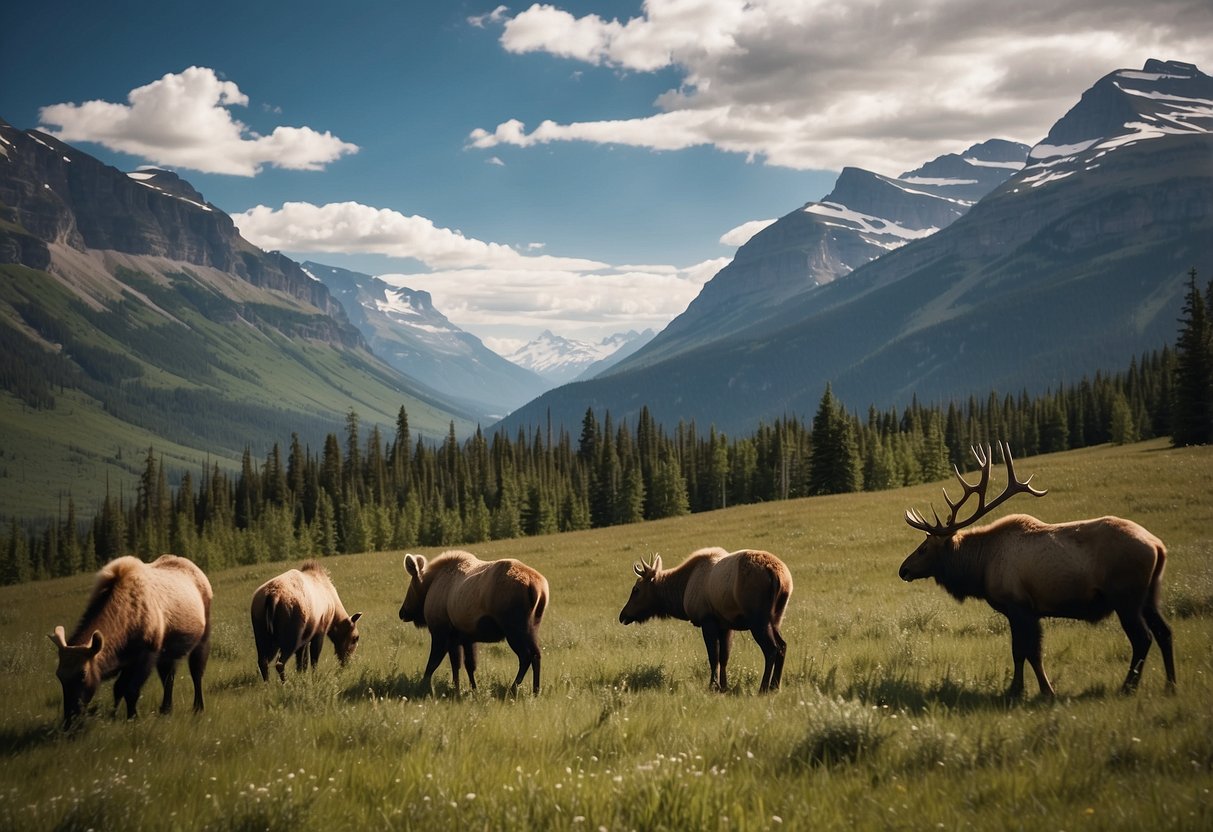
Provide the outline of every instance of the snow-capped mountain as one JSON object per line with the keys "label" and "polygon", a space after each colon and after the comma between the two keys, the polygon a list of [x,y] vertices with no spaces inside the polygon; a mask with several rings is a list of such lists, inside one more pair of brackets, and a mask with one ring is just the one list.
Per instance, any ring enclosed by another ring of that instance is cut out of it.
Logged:
{"label": "snow-capped mountain", "polygon": [[632,358],[618,363],[610,372],[656,362],[728,335],[756,317],[776,309],[793,298],[827,284],[908,243],[928,237],[962,217],[974,203],[1023,167],[1029,148],[1024,144],[992,139],[957,154],[947,154],[894,178],[853,167],[843,168],[830,194],[820,201],[808,203],[762,230],[739,249],[734,259],[710,281],[687,309]]}
{"label": "snow-capped mountain", "polygon": [[358,329],[376,354],[395,369],[443,394],[469,402],[485,418],[498,418],[538,395],[551,386],[537,375],[508,361],[483,345],[479,339],[450,322],[434,305],[428,292],[394,286],[376,277],[309,261],[302,265],[308,274],[325,285],[344,307],[350,320]]}
{"label": "snow-capped mountain", "polygon": [[[843,212],[895,219],[902,228],[920,229],[932,221],[869,208],[854,192],[825,198],[832,212],[797,211],[757,235],[691,306],[712,337],[696,343],[688,337],[662,361],[643,361],[661,345],[665,332],[631,359],[593,380],[551,391],[510,416],[505,425],[511,429],[547,420],[575,427],[589,405],[620,420],[634,418],[643,404],[660,423],[694,419],[732,433],[787,413],[812,414],[827,382],[848,406],[905,406],[913,399],[944,402],[974,395],[1044,392],[1093,374],[1124,369],[1131,360],[1174,341],[1189,269],[1213,275],[1213,80],[1190,64],[1151,60],[1140,70],[1119,70],[1099,79],[1032,150],[1026,166],[1015,172],[1010,159],[972,158],[1004,162],[1012,175],[940,231],[901,244],[844,277],[801,290],[775,306],[752,306],[743,314],[705,314],[707,290],[746,260],[756,263],[747,274],[761,287],[764,267],[790,282],[815,280],[815,263],[805,252],[829,250],[820,223],[807,223],[802,216],[850,220],[847,238],[854,241],[875,223]],[[941,186],[906,179],[937,179],[930,165],[894,181],[869,174],[858,178],[873,194],[900,195]],[[764,260],[746,251],[773,233],[782,233],[786,263],[779,263],[775,246]],[[744,306],[745,280],[735,280],[733,297]]]}
{"label": "snow-capped mountain", "polygon": [[1162,138],[1213,132],[1213,79],[1188,62],[1151,60],[1139,71],[1123,69],[1106,76],[1084,93],[1080,100],[1029,153],[1028,166],[1015,184],[1035,188],[1086,171],[1096,170],[1109,154],[1138,143]]}
{"label": "snow-capped mountain", "polygon": [[653,331],[648,329],[638,334],[635,330],[610,335],[597,343],[593,343],[562,337],[548,330],[507,357],[509,361],[536,373],[552,384],[557,385],[594,376],[641,347],[653,337]]}

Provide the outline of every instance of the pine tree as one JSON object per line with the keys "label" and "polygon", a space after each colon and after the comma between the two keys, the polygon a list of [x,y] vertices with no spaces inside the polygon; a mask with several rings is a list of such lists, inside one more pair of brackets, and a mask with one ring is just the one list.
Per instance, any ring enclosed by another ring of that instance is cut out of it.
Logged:
{"label": "pine tree", "polygon": [[[1204,298],[1196,285],[1196,269],[1189,271],[1189,287],[1180,322],[1181,327],[1176,344],[1176,358],[1171,416],[1172,444],[1178,446],[1205,444],[1213,441],[1213,337]],[[1213,295],[1213,280],[1209,289]]]}
{"label": "pine tree", "polygon": [[844,493],[857,490],[858,482],[856,460],[857,455],[851,422],[832,394],[831,386],[828,382],[813,422],[812,433],[813,448],[811,460],[810,491],[814,495]]}

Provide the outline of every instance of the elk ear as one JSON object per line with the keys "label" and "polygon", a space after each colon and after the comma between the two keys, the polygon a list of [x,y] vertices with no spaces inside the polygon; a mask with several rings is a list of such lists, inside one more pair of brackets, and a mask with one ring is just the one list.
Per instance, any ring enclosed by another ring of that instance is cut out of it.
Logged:
{"label": "elk ear", "polygon": [[415,578],[419,578],[425,567],[427,559],[423,556],[407,554],[404,560],[404,566],[407,573]]}
{"label": "elk ear", "polygon": [[104,640],[100,631],[94,631],[89,646],[89,654],[90,658],[97,655],[103,649]]}
{"label": "elk ear", "polygon": [[358,613],[353,614],[350,618],[351,623],[355,623],[361,618],[362,614],[361,612],[356,612]]}
{"label": "elk ear", "polygon": [[48,637],[57,648],[62,649],[67,647],[65,635],[65,631],[63,626],[56,626],[53,634],[48,636]]}
{"label": "elk ear", "polygon": [[655,555],[652,565],[652,570],[654,574],[660,572],[662,568],[662,560],[660,555]]}
{"label": "elk ear", "polygon": [[635,563],[633,568],[635,573],[638,577],[644,577],[645,573],[644,569],[640,563]]}

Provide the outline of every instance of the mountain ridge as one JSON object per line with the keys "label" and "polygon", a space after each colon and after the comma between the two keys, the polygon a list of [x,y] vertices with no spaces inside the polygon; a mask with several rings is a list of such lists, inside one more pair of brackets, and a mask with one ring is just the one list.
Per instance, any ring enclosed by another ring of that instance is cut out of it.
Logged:
{"label": "mountain ridge", "polygon": [[[504,422],[511,429],[547,416],[574,426],[587,407],[610,410],[616,420],[633,419],[641,402],[662,422],[697,419],[731,432],[787,412],[810,415],[829,381],[836,396],[854,406],[905,406],[913,396],[925,401],[1001,391],[1041,390],[1101,370],[1125,366],[1140,353],[1161,347],[1173,338],[1186,272],[1195,265],[1203,274],[1213,271],[1206,240],[1213,239],[1213,135],[1207,132],[1204,110],[1213,115],[1213,101],[1203,98],[1209,78],[1198,72],[1188,79],[1198,94],[1149,99],[1198,111],[1168,130],[1143,130],[1131,120],[1082,150],[1044,154],[1035,147],[1028,163],[946,228],[887,253],[846,276],[785,299],[778,308],[731,327],[717,326],[714,341],[646,363],[637,356],[599,379],[549,393]],[[1163,123],[1170,111],[1160,105],[1154,114]]]}

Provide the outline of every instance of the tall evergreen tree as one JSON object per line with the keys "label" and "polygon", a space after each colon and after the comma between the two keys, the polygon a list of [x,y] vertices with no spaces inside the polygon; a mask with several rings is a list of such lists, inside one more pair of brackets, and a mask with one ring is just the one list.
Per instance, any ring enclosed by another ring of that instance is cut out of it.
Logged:
{"label": "tall evergreen tree", "polygon": [[828,382],[813,421],[810,490],[814,495],[844,493],[857,490],[858,481],[856,459],[856,450],[851,421],[833,395],[831,386]]}
{"label": "tall evergreen tree", "polygon": [[[1213,339],[1205,299],[1196,284],[1196,269],[1189,271],[1189,286],[1183,309],[1180,332],[1176,344],[1176,357],[1171,418],[1172,442],[1175,446],[1206,444],[1213,441]],[[1213,281],[1210,282],[1210,294],[1213,294]]]}

